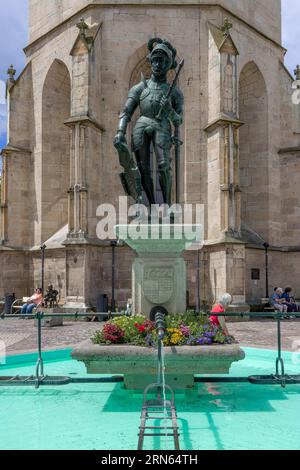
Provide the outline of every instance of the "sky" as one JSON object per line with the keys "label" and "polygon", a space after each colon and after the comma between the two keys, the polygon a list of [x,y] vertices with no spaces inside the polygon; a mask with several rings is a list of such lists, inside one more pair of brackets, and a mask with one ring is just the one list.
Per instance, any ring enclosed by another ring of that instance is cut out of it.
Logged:
{"label": "sky", "polygon": [[[1,20],[0,37],[0,149],[6,144],[6,115],[5,92],[5,81],[7,76],[6,71],[12,63],[17,71],[17,75],[21,72],[25,64],[25,59],[23,49],[28,44],[28,0],[0,0],[0,16]],[[283,24],[283,44],[288,50],[285,61],[289,70],[293,73],[295,67],[300,61],[300,54],[298,46],[299,25],[300,17],[300,0],[282,0]]]}

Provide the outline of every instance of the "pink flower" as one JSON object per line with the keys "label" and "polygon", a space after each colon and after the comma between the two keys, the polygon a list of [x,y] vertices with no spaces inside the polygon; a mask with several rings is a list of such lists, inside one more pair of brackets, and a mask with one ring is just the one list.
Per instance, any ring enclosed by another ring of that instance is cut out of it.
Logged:
{"label": "pink flower", "polygon": [[155,328],[155,323],[149,320],[145,320],[143,324],[143,327],[144,325],[146,331],[148,332],[152,332]]}
{"label": "pink flower", "polygon": [[183,324],[180,326],[180,330],[183,336],[188,337],[190,336],[190,331],[189,327]]}

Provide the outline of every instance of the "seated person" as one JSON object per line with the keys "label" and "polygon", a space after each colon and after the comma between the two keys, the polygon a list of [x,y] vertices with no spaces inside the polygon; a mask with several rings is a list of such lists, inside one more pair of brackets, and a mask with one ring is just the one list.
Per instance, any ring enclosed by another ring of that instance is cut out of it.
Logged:
{"label": "seated person", "polygon": [[35,308],[41,304],[43,300],[42,288],[37,288],[35,294],[28,299],[27,303],[24,304],[21,311],[22,314],[31,314],[34,308]]}
{"label": "seated person", "polygon": [[45,307],[48,308],[48,307],[52,308],[56,306],[57,304],[58,291],[54,289],[52,284],[51,283],[48,287],[48,290],[46,294],[44,299]]}
{"label": "seated person", "polygon": [[292,291],[292,288],[288,287],[287,287],[281,297],[283,299],[284,299],[288,309],[287,311],[290,312],[298,312],[298,306],[295,301],[294,297],[291,295]]}
{"label": "seated person", "polygon": [[126,309],[126,315],[128,316],[132,316],[132,299],[128,299]]}
{"label": "seated person", "polygon": [[283,300],[281,297],[283,293],[283,289],[279,287],[274,289],[274,294],[271,296],[270,301],[270,305],[272,308],[273,306],[275,310],[278,311],[286,313],[288,309],[288,308],[284,298]]}
{"label": "seated person", "polygon": [[[225,313],[226,309],[231,304],[232,300],[232,298],[230,294],[227,293],[222,295],[219,301],[214,307],[211,313]],[[223,332],[226,336],[230,336],[226,324],[225,317],[221,317],[213,315],[210,316],[210,321],[213,327],[214,326],[220,328],[222,328]]]}

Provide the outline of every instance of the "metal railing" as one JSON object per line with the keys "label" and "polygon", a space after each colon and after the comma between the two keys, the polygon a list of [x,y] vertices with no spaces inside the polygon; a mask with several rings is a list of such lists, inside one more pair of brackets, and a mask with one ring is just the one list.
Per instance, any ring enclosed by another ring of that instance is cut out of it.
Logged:
{"label": "metal railing", "polygon": [[[24,318],[37,320],[37,349],[38,357],[34,376],[22,378],[20,377],[12,377],[8,378],[0,377],[0,386],[11,385],[9,386],[33,385],[37,388],[43,385],[66,385],[72,383],[118,383],[123,382],[124,378],[120,376],[116,376],[105,378],[85,378],[75,379],[68,377],[50,377],[44,375],[44,364],[42,356],[42,320],[47,318],[58,317],[73,319],[88,318],[88,313],[78,313],[46,314],[42,312],[37,312],[36,314],[0,315],[0,320]],[[282,343],[281,322],[287,317],[300,318],[300,313],[262,312],[232,312],[228,313],[213,313],[214,316],[220,317],[255,318],[259,319],[264,318],[268,318],[276,320],[277,324],[277,356],[276,360],[275,373],[267,376],[235,377],[195,377],[195,383],[211,382],[238,383],[249,382],[253,384],[272,385],[280,384],[283,387],[289,384],[300,384],[300,375],[286,375],[284,361],[282,355]],[[92,313],[93,318],[102,318],[103,313]],[[213,314],[210,312],[206,312],[207,317]],[[161,349],[158,354],[158,358],[161,358]]]}
{"label": "metal railing", "polygon": [[[280,384],[284,388],[288,384],[300,384],[300,375],[285,375],[285,366],[282,354],[282,345],[281,322],[287,318],[300,318],[300,313],[266,312],[244,312],[240,313],[236,312],[222,313],[212,313],[210,312],[206,315],[213,315],[217,317],[228,317],[232,318],[236,317],[243,318],[273,318],[277,324],[277,346],[276,371],[274,375],[266,376],[254,376],[248,377],[248,382],[259,385],[269,385]],[[233,378],[237,383],[239,378]],[[201,382],[201,380],[196,380],[197,382]]]}
{"label": "metal railing", "polygon": [[[157,383],[150,384],[145,390],[142,410],[138,444],[138,451],[143,450],[144,442],[145,437],[173,437],[175,450],[180,450],[179,437],[179,429],[177,421],[177,414],[175,404],[175,395],[173,390],[170,386],[166,384],[163,351],[164,346],[163,342],[166,332],[166,327],[165,314],[158,312],[155,317],[155,328],[158,336],[157,373]],[[154,391],[156,395],[155,399],[149,399],[148,395]],[[159,421],[159,425],[153,425],[152,420]],[[171,395],[171,399],[167,400],[167,392]]]}
{"label": "metal railing", "polygon": [[[123,376],[116,376],[101,378],[87,378],[53,377],[44,375],[44,363],[42,355],[42,322],[44,319],[56,317],[57,318],[66,318],[78,320],[79,319],[88,317],[87,313],[78,313],[46,314],[43,312],[38,312],[35,314],[22,314],[10,315],[0,314],[0,320],[28,319],[37,320],[37,350],[38,358],[36,364],[34,376],[26,377],[14,376],[16,377],[0,377],[0,386],[33,386],[37,389],[41,386],[55,386],[68,385],[72,383],[84,383],[88,384],[103,383],[120,383],[124,381]],[[93,313],[93,318],[101,318],[103,314],[97,314]]]}

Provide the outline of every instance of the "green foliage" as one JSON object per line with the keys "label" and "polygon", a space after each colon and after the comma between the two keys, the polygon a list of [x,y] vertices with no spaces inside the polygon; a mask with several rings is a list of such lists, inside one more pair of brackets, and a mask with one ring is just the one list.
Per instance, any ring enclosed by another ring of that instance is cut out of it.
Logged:
{"label": "green foliage", "polygon": [[124,343],[132,344],[137,345],[145,345],[144,339],[139,332],[135,325],[137,323],[140,327],[144,322],[146,317],[141,316],[137,316],[129,317],[124,316],[120,317],[117,317],[110,322],[119,326],[125,333],[124,338]]}
{"label": "green foliage", "polygon": [[[209,345],[214,343],[221,344],[231,343],[235,341],[232,337],[225,336],[221,329],[213,326],[205,314],[197,315],[193,311],[189,311],[181,315],[170,315],[166,317],[166,332],[163,345],[168,346],[199,345]],[[116,329],[122,331],[122,337],[115,340],[102,330],[97,332],[91,340],[96,344],[112,344],[117,343],[129,344],[148,347],[156,347],[158,339],[155,328],[155,324],[141,315],[129,317],[123,316],[115,318],[106,323],[104,330],[108,331]]]}

